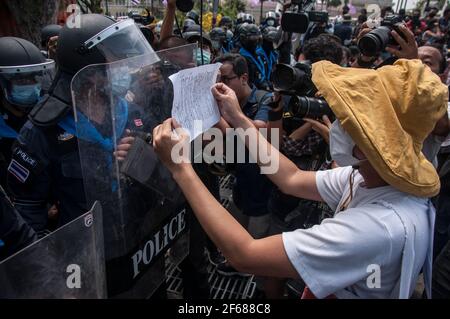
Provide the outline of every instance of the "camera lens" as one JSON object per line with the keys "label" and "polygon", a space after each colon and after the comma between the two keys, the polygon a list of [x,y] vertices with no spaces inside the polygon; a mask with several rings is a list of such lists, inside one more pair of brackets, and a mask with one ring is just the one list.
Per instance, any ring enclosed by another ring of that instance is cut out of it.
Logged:
{"label": "camera lens", "polygon": [[285,64],[277,64],[272,74],[272,80],[275,88],[284,91],[291,91],[297,88],[301,88],[307,77],[306,73],[298,68]]}
{"label": "camera lens", "polygon": [[358,42],[358,46],[363,55],[370,56],[374,56],[378,54],[383,50],[384,50],[387,45],[389,41],[390,35],[390,28],[382,26],[371,31],[362,37]]}
{"label": "camera lens", "polygon": [[320,99],[308,97],[300,96],[292,96],[288,106],[291,113],[294,117],[299,118],[313,118],[317,119],[322,117],[324,115],[331,116],[334,114],[330,108],[327,103],[324,99]]}

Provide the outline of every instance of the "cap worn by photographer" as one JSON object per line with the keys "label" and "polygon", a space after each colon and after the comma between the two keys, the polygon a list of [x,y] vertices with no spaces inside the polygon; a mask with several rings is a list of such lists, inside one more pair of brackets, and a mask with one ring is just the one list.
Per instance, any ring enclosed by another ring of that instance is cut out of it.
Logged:
{"label": "cap worn by photographer", "polygon": [[401,191],[421,197],[430,197],[436,195],[440,188],[439,178],[434,167],[421,152],[423,141],[432,131],[437,121],[446,113],[448,97],[448,89],[432,71],[418,60],[400,59],[392,65],[382,67],[376,70],[349,68],[344,68],[326,61],[313,63],[313,82],[326,100],[344,129],[358,146],[381,177],[389,184]]}

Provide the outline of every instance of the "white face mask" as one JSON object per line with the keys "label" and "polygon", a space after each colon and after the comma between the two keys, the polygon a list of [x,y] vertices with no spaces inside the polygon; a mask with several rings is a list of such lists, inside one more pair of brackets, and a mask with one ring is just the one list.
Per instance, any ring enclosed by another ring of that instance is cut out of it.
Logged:
{"label": "white face mask", "polygon": [[361,161],[353,156],[353,149],[355,144],[351,138],[344,130],[337,119],[332,124],[330,131],[330,152],[332,159],[341,167],[358,165],[357,164]]}

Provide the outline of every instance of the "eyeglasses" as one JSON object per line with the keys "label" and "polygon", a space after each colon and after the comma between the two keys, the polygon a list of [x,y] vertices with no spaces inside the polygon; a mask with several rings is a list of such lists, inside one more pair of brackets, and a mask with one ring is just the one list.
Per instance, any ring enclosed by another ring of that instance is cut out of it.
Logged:
{"label": "eyeglasses", "polygon": [[225,84],[227,84],[232,80],[236,78],[238,78],[238,77],[236,74],[235,76],[229,77],[222,76],[220,77],[220,81]]}

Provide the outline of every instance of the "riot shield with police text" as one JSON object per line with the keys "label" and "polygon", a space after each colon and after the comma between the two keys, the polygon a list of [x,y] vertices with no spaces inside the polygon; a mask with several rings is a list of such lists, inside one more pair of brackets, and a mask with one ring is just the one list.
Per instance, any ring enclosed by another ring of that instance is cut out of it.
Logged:
{"label": "riot shield with police text", "polygon": [[[188,45],[157,54],[138,56],[111,63],[88,66],[76,74],[71,85],[75,116],[74,120],[79,144],[80,157],[87,201],[91,203],[98,200],[102,203],[104,214],[104,234],[108,297],[133,298],[149,298],[165,280],[165,262],[168,257],[178,262],[188,254],[188,228],[185,218],[186,214],[185,201],[167,169],[161,163],[151,147],[151,134],[154,127],[170,116],[173,97],[173,90],[168,76],[184,68],[195,66],[193,53],[196,45]],[[119,145],[128,144],[126,157]]]}
{"label": "riot shield with police text", "polygon": [[101,205],[96,201],[90,211],[16,253],[0,263],[0,298],[31,298],[35,299],[50,298],[65,298],[69,299],[80,298],[106,298],[106,282],[104,257],[102,210]]}

